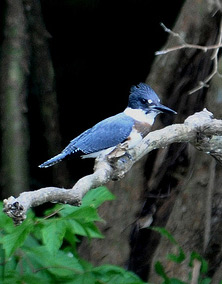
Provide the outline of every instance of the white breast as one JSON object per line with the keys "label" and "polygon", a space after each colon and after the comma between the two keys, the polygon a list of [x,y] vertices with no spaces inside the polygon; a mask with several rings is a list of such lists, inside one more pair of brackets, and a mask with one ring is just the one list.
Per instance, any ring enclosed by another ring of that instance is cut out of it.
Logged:
{"label": "white breast", "polygon": [[140,109],[133,109],[129,107],[127,107],[124,112],[127,115],[140,122],[148,123],[148,124],[152,125],[154,122],[154,120],[157,115],[157,113],[155,112],[151,112],[147,114],[142,110]]}

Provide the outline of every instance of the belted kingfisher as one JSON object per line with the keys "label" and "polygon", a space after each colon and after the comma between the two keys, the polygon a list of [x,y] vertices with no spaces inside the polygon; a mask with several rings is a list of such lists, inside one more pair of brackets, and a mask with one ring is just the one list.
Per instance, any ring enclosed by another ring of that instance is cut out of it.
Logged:
{"label": "belted kingfisher", "polygon": [[135,147],[150,131],[152,125],[153,125],[155,118],[158,114],[163,112],[176,114],[175,111],[161,104],[157,95],[151,87],[144,83],[141,83],[137,86],[132,86],[130,92],[128,103],[128,105],[124,111],[118,114],[103,120],[73,139],[65,149],[59,154],[40,165],[39,168],[47,168],[63,160],[68,157],[73,156],[78,153],[80,154],[82,158],[96,158],[100,153],[107,154],[111,153],[117,145],[126,142],[129,149]]}

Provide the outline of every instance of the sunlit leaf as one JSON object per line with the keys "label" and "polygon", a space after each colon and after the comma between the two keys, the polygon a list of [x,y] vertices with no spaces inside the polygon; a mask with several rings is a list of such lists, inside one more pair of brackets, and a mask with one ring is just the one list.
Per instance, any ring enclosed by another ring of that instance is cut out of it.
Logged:
{"label": "sunlit leaf", "polygon": [[42,228],[42,234],[43,242],[49,252],[53,254],[57,254],[56,253],[62,245],[64,236],[66,231],[66,223],[64,220],[54,219],[47,224],[47,225]]}
{"label": "sunlit leaf", "polygon": [[103,186],[104,187],[99,187],[91,190],[85,195],[82,201],[82,206],[91,206],[95,208],[97,208],[103,203],[106,201],[110,200],[114,200],[115,198],[115,197],[107,188]]}
{"label": "sunlit leaf", "polygon": [[44,269],[48,271],[52,274],[58,277],[67,277],[72,276],[72,278],[74,274],[80,274],[84,272],[83,268],[81,264],[77,258],[72,254],[70,254],[60,250],[57,252],[56,256],[51,255],[53,254],[46,253],[48,249],[44,246],[38,246],[40,247],[32,248],[25,248],[26,254],[31,258],[35,257],[35,261],[38,262],[38,269],[42,270],[43,269]]}
{"label": "sunlit leaf", "polygon": [[138,276],[131,272],[127,271],[124,269],[123,268],[112,265],[101,265],[103,266],[95,267],[93,270],[95,274],[100,281],[98,282],[99,284],[101,280],[102,283],[116,284],[116,283],[121,284],[142,284],[144,283]]}
{"label": "sunlit leaf", "polygon": [[28,220],[26,220],[19,226],[14,227],[14,228],[13,232],[2,237],[2,238],[0,241],[1,244],[2,242],[3,247],[5,250],[6,258],[10,257],[15,251],[18,248],[23,244],[25,240],[28,236],[33,227],[33,223]]}

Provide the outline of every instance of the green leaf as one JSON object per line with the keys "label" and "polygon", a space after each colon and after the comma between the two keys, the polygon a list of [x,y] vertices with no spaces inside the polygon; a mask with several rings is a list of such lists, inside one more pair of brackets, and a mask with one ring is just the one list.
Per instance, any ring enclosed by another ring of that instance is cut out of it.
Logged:
{"label": "green leaf", "polygon": [[12,219],[7,216],[3,211],[3,204],[4,203],[0,202],[0,227],[2,230],[3,228],[5,232],[9,232],[13,231],[15,226],[14,225]]}
{"label": "green leaf", "polygon": [[94,277],[93,273],[89,272],[86,272],[82,274],[75,275],[71,281],[67,281],[66,284],[92,284],[99,283],[96,280],[95,275]]}
{"label": "green leaf", "polygon": [[[209,284],[213,281],[212,280],[211,278],[206,278],[201,280],[200,279],[199,284]],[[218,283],[221,284],[222,284],[222,280]]]}
{"label": "green leaf", "polygon": [[79,243],[79,239],[69,230],[67,228],[66,233],[64,237],[65,241],[68,242],[71,247],[73,251],[76,251],[76,244]]}
{"label": "green leaf", "polygon": [[166,237],[172,244],[177,245],[178,245],[177,241],[175,239],[172,235],[172,234],[169,233],[165,228],[159,227],[150,227],[151,230],[159,232],[162,236]]}
{"label": "green leaf", "polygon": [[[93,214],[95,215],[96,210],[95,209],[99,207],[102,203],[109,200],[113,200],[115,198],[113,194],[105,187],[98,187],[100,188],[93,189],[88,192],[83,198],[81,207],[77,207],[69,205],[63,205],[62,210],[57,213],[61,216],[64,217],[71,215],[78,217],[83,213],[85,208],[87,209],[85,210],[91,210],[91,212],[95,212]],[[83,217],[85,216],[80,216]]]}
{"label": "green leaf", "polygon": [[72,234],[76,234],[82,236],[88,236],[87,232],[85,228],[85,224],[80,224],[82,223],[78,221],[73,219],[68,219],[70,220],[66,220],[67,224],[67,228]]}
{"label": "green leaf", "polygon": [[117,284],[115,283],[122,284],[142,284],[144,283],[138,276],[131,272],[127,271],[120,267],[112,265],[103,265],[93,269],[94,272],[98,280],[99,280],[98,283],[103,282],[101,283]]}
{"label": "green leaf", "polygon": [[[23,245],[24,246],[34,247],[39,246],[39,242],[33,235],[33,231],[32,229],[32,234],[29,234],[25,241]],[[36,227],[35,225],[34,228]]]}
{"label": "green leaf", "polygon": [[178,255],[174,254],[169,254],[167,255],[167,259],[168,259],[176,263],[180,263],[184,261],[186,257],[184,252],[181,247],[178,246]]}
{"label": "green leaf", "polygon": [[18,280],[18,274],[16,273],[14,272],[16,271],[10,270],[5,273],[3,281],[0,283],[8,284],[15,283],[19,283]]}
{"label": "green leaf", "polygon": [[155,263],[155,269],[156,273],[160,276],[165,280],[165,284],[170,284],[170,280],[166,273],[164,268],[162,264],[158,261]]}
{"label": "green leaf", "polygon": [[103,203],[106,201],[113,200],[115,199],[115,197],[107,188],[103,186],[104,187],[99,187],[95,189],[93,189],[87,192],[87,193],[84,197],[82,201],[82,206],[90,206],[96,208],[97,208]]}
{"label": "green leaf", "polygon": [[6,254],[6,258],[9,258],[15,251],[18,248],[23,244],[25,240],[28,236],[30,232],[33,228],[33,223],[29,221],[31,220],[25,220],[20,226],[14,227],[14,230],[10,233],[2,237],[2,238],[0,241],[2,244]]}
{"label": "green leaf", "polygon": [[175,239],[165,228],[157,227],[151,227],[152,230],[159,232],[162,236],[167,238],[172,244],[176,246],[178,250],[178,254],[168,254],[166,258],[177,263],[180,263],[185,260],[186,256],[183,250],[179,245],[177,241]]}
{"label": "green leaf", "polygon": [[29,273],[22,275],[21,276],[21,282],[18,283],[25,283],[32,284],[41,283],[54,284],[55,282],[51,277],[51,279],[48,277],[44,278],[41,274],[41,276],[36,275],[33,273],[27,274]]}
{"label": "green leaf", "polygon": [[65,208],[60,212],[62,213],[64,218],[67,219],[72,219],[79,220],[83,223],[86,223],[96,221],[102,221],[102,220],[99,216],[96,209],[88,206],[86,207],[77,207],[79,208],[74,207],[72,208],[65,206]]}
{"label": "green leaf", "polygon": [[175,278],[170,278],[170,284],[186,284],[188,283]]}
{"label": "green leaf", "polygon": [[44,216],[46,217],[52,215],[53,217],[57,217],[62,209],[63,209],[65,205],[61,204],[55,204],[52,208],[46,209],[44,212]]}
{"label": "green leaf", "polygon": [[38,246],[40,247],[32,248],[24,248],[25,251],[28,256],[29,257],[35,260],[35,261],[39,265],[34,269],[39,270],[37,269],[42,270],[44,269],[52,274],[57,277],[62,277],[66,278],[69,277],[73,277],[74,274],[82,274],[84,271],[82,266],[78,259],[72,254],[59,250],[56,255],[57,256],[54,256],[48,253],[45,246]]}
{"label": "green leaf", "polygon": [[42,229],[42,234],[43,242],[49,252],[55,255],[61,246],[63,242],[63,240],[66,230],[66,221],[58,219],[53,219],[48,222],[44,222],[44,226],[45,225]]}
{"label": "green leaf", "polygon": [[190,260],[189,265],[191,267],[193,267],[193,263],[194,259],[196,259],[200,261],[201,263],[201,267],[200,272],[204,274],[206,274],[208,271],[208,264],[206,260],[198,253],[196,252],[192,252],[190,256]]}
{"label": "green leaf", "polygon": [[92,238],[103,238],[103,236],[97,227],[93,222],[85,223],[80,224],[82,223],[79,221],[73,220],[69,219],[71,220],[67,220],[68,228],[68,229],[71,233],[83,236],[85,236],[91,239]]}
{"label": "green leaf", "polygon": [[[63,205],[63,206],[59,212],[58,213],[59,216],[62,217],[66,217],[71,214],[79,210],[82,207],[71,206],[73,205],[65,204],[67,205]],[[55,207],[57,207],[56,205]],[[54,210],[53,211],[54,213]]]}
{"label": "green leaf", "polygon": [[[1,278],[3,279],[7,276],[5,275],[9,275],[12,273],[10,273],[12,270],[15,275],[15,271],[17,266],[17,258],[15,256],[11,256],[7,261],[5,258],[4,263],[4,267],[2,264],[0,267],[2,268],[1,273]],[[4,282],[3,281],[1,282],[0,280],[0,283]]]}
{"label": "green leaf", "polygon": [[88,238],[104,238],[104,237],[101,233],[100,231],[95,224],[91,223],[87,223],[89,224],[85,224],[85,229],[87,233]]}

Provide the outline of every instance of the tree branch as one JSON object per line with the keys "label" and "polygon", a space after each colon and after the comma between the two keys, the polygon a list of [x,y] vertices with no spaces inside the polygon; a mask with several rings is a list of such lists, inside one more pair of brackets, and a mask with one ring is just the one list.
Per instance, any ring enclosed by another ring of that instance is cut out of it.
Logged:
{"label": "tree branch", "polygon": [[208,52],[206,51],[212,50],[214,51],[212,57],[211,55],[211,59],[213,62],[213,66],[212,70],[208,76],[202,81],[199,81],[197,86],[190,90],[189,93],[190,95],[204,87],[209,87],[208,82],[217,74],[220,76],[218,69],[218,56],[219,50],[222,46],[222,19],[221,19],[219,28],[219,32],[217,42],[215,45],[203,46],[194,44],[190,44],[186,42],[180,34],[174,32],[168,28],[162,23],[161,24],[161,25],[165,32],[166,32],[179,39],[182,43],[181,45],[175,46],[170,48],[155,52],[155,55],[162,55],[175,51],[182,49],[198,49],[203,51],[204,52]]}
{"label": "tree branch", "polygon": [[136,148],[128,150],[126,144],[121,145],[108,156],[101,156],[96,159],[93,174],[81,178],[71,189],[67,189],[54,187],[48,187],[39,189],[39,190],[21,193],[17,198],[11,197],[4,200],[4,211],[8,216],[12,218],[15,224],[20,224],[26,217],[26,213],[29,208],[37,206],[46,202],[66,203],[79,206],[83,197],[90,189],[95,188],[106,183],[111,180],[116,180],[120,179],[130,170],[134,163],[141,159],[146,154],[155,149],[165,147],[173,143],[188,142],[192,143],[197,149],[205,152],[217,158],[218,161],[222,163],[222,135],[222,120],[213,119],[213,114],[205,109],[204,110],[193,115],[187,118],[183,124],[176,124],[168,126],[160,130],[150,132]]}

